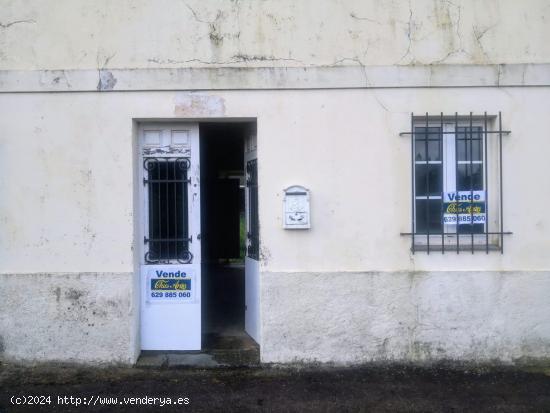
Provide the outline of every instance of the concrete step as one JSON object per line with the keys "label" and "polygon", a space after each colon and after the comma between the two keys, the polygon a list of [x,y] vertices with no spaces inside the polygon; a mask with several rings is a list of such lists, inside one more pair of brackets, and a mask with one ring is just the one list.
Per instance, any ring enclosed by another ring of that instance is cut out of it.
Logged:
{"label": "concrete step", "polygon": [[202,352],[186,352],[182,351],[174,352],[143,351],[137,362],[136,367],[141,368],[162,368],[185,367],[211,368],[214,367],[252,367],[260,365],[259,349],[224,349],[220,350],[210,350]]}
{"label": "concrete step", "polygon": [[230,335],[215,333],[210,333],[204,336],[204,349],[201,351],[142,351],[136,366],[146,368],[195,367],[203,368],[218,367],[252,367],[260,365],[260,357],[259,346],[244,331],[243,333]]}

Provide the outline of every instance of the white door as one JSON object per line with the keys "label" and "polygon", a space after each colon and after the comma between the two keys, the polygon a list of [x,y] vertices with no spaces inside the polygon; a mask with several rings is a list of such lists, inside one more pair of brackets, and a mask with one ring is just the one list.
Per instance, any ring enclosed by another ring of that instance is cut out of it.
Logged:
{"label": "white door", "polygon": [[139,241],[141,245],[141,349],[146,350],[201,350],[201,274],[199,129],[197,123],[165,124],[142,124],[139,129],[139,190],[142,207]]}
{"label": "white door", "polygon": [[258,170],[256,146],[256,135],[249,135],[245,142],[245,162],[246,184],[245,198],[246,212],[246,224],[247,240],[245,260],[245,331],[258,343],[260,343],[261,332],[260,319],[260,284],[259,261],[260,257],[259,238],[258,177]]}

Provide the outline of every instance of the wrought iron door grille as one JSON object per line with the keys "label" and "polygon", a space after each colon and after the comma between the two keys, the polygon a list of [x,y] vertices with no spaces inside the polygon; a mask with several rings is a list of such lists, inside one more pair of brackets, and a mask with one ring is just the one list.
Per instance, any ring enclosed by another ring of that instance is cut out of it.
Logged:
{"label": "wrought iron door grille", "polygon": [[[469,251],[473,254],[475,250],[504,252],[504,235],[513,234],[504,230],[502,163],[502,137],[511,133],[502,129],[502,116],[488,116],[486,112],[481,116],[471,113],[466,116],[460,116],[456,113],[450,116],[426,114],[422,116],[411,115],[411,132],[401,132],[399,136],[411,136],[411,232],[400,233],[405,236],[411,236],[411,250],[413,254],[417,251],[432,251],[451,252]],[[498,172],[492,172],[488,167],[490,159],[498,163]],[[498,154],[492,153],[491,148],[498,148]],[[489,123],[495,123],[497,128],[489,128]],[[498,213],[498,220],[493,218],[493,213]],[[490,204],[490,200],[498,205]]]}
{"label": "wrought iron door grille", "polygon": [[145,262],[150,264],[178,262],[184,264],[192,263],[193,256],[189,250],[189,244],[192,238],[189,238],[188,217],[188,173],[190,162],[188,158],[146,157],[143,162],[144,172],[144,178],[143,182],[146,187],[148,218],[148,235],[144,237],[145,249]]}
{"label": "wrought iron door grille", "polygon": [[259,260],[259,226],[258,203],[258,182],[257,159],[249,160],[246,165],[247,179],[246,183],[248,190],[249,197],[248,220],[249,226],[247,234],[248,241],[247,256],[252,259]]}

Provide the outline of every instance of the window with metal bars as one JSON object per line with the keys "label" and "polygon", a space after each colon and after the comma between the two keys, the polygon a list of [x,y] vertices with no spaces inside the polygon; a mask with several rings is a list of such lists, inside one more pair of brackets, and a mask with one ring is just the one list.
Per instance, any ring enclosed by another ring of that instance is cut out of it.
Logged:
{"label": "window with metal bars", "polygon": [[187,172],[190,164],[188,158],[162,158],[146,157],[143,162],[144,170],[144,182],[148,215],[146,219],[146,235],[144,239],[145,247],[145,262],[150,264],[163,263],[191,263],[193,257],[189,250],[188,221],[188,181]]}
{"label": "window with metal bars", "polygon": [[246,169],[247,179],[246,184],[248,192],[248,226],[247,237],[248,241],[247,250],[247,256],[252,259],[259,260],[259,225],[258,202],[258,179],[257,160],[254,159],[247,162]]}
{"label": "window with metal bars", "polygon": [[[442,113],[433,117],[427,113],[423,116],[411,116],[411,131],[401,133],[411,137],[412,202],[411,206],[412,214],[411,233],[401,233],[412,237],[411,249],[413,253],[417,251],[442,251],[470,251],[483,250],[487,253],[493,249],[503,252],[504,236],[512,233],[503,231],[502,137],[511,132],[502,130],[502,118],[500,112],[498,116],[489,116],[485,113],[481,116],[474,116],[472,112],[467,116],[444,116]],[[498,121],[498,129],[494,130],[489,127]],[[495,173],[495,168],[489,168],[489,162],[498,165]]]}

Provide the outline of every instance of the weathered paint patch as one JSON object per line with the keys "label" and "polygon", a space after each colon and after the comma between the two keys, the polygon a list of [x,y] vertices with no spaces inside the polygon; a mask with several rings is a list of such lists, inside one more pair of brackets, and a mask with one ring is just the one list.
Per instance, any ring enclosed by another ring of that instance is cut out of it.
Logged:
{"label": "weathered paint patch", "polygon": [[106,91],[113,90],[113,89],[117,82],[117,79],[116,79],[111,71],[100,70],[99,73],[99,81],[97,86],[97,90],[100,91]]}
{"label": "weathered paint patch", "polygon": [[81,297],[87,293],[87,292],[78,290],[73,288],[69,288],[65,293],[65,297],[68,299],[73,300],[77,300]]}
{"label": "weathered paint patch", "polygon": [[225,116],[225,100],[220,96],[192,93],[178,93],[175,98],[175,108],[174,112],[176,116],[187,117],[202,117]]}
{"label": "weathered paint patch", "polygon": [[[57,274],[0,274],[0,284],[5,297],[0,303],[0,360],[47,361],[51,360],[85,362],[126,363],[133,363],[136,357],[133,343],[136,330],[132,329],[136,315],[136,308],[131,301],[133,273],[79,273]],[[43,293],[50,290],[50,294]]]}

